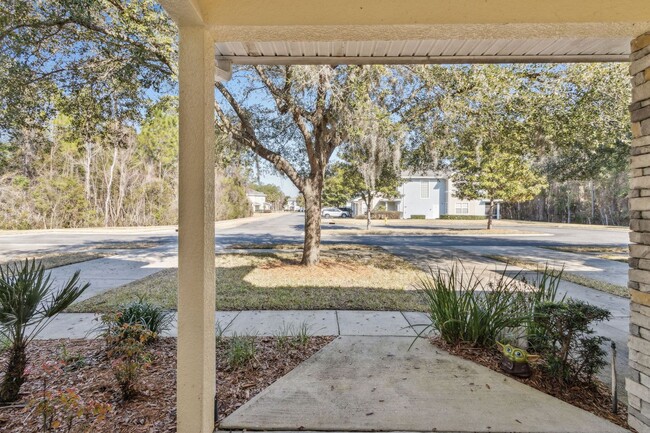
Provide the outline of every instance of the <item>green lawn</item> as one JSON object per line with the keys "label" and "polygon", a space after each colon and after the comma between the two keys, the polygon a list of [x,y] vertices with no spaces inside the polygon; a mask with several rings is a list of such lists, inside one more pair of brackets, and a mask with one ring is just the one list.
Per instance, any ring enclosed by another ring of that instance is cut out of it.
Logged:
{"label": "green lawn", "polygon": [[10,261],[0,262],[0,266],[14,265],[15,264],[24,262],[27,258],[30,260],[35,259],[43,264],[45,269],[49,269],[87,261],[105,257],[109,254],[101,252],[86,251],[82,252],[45,253],[45,254],[36,255]]}
{"label": "green lawn", "polygon": [[[299,265],[300,252],[221,254],[216,257],[217,310],[285,309],[339,309],[424,311],[424,303],[416,287],[424,273],[406,261],[377,248],[341,246],[323,247],[321,263],[308,269]],[[109,291],[72,306],[69,311],[80,312],[105,312],[141,297],[170,309],[175,309],[177,305],[177,269],[167,269],[140,280]]]}
{"label": "green lawn", "polygon": [[[630,297],[629,290],[627,287],[613,284],[605,282],[566,271],[563,271],[562,279],[566,281],[615,295],[628,298]],[[526,269],[537,270],[544,267],[542,264],[536,262],[509,256],[493,255],[485,255],[485,257],[495,260],[503,262]],[[548,267],[555,270],[561,270],[557,267],[552,267]]]}

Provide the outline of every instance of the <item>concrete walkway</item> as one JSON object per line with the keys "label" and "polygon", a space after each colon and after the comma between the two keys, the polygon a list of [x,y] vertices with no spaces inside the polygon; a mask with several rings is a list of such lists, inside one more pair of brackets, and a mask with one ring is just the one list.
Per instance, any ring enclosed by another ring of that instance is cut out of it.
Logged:
{"label": "concrete walkway", "polygon": [[[224,336],[241,335],[269,336],[290,335],[305,327],[310,336],[408,336],[412,338],[416,336],[416,330],[421,330],[430,322],[425,314],[416,312],[382,311],[311,310],[256,310],[254,311],[219,311],[215,313],[217,333]],[[57,316],[51,324],[39,335],[38,339],[85,338],[96,338],[99,316],[91,313],[64,313]],[[177,336],[176,319],[166,336]]]}
{"label": "concrete walkway", "polygon": [[418,340],[410,351],[411,337],[350,337],[340,337],[259,394],[225,419],[219,427],[223,430],[326,431],[477,432],[528,432],[617,433],[627,431],[594,415],[535,390],[504,375],[436,349],[427,340]]}

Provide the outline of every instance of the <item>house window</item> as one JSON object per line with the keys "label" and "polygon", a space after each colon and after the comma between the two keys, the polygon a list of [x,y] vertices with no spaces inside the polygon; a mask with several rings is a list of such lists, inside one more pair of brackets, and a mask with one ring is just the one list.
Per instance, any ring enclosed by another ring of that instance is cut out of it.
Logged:
{"label": "house window", "polygon": [[421,199],[429,199],[430,197],[430,193],[429,182],[427,181],[421,181],[420,184]]}
{"label": "house window", "polygon": [[456,203],[456,214],[469,214],[469,204],[467,203]]}

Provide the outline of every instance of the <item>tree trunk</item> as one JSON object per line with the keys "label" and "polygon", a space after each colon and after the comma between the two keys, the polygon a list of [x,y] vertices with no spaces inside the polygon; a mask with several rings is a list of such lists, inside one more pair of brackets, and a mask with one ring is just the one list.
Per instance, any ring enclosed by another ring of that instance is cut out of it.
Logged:
{"label": "tree trunk", "polygon": [[110,218],[110,209],[112,194],[112,187],[114,175],[115,168],[117,160],[118,148],[116,145],[114,149],[112,161],[110,168],[106,188],[106,194],[104,206],[104,225],[106,228],[109,224]]}
{"label": "tree trunk", "polygon": [[321,219],[320,190],[317,192],[312,190],[303,194],[305,201],[305,232],[303,254],[301,264],[305,266],[311,266],[317,264],[320,257]]}
{"label": "tree trunk", "polygon": [[492,227],[492,224],[494,207],[494,203],[493,199],[490,199],[489,203],[488,214],[487,228],[489,231]]}
{"label": "tree trunk", "polygon": [[1,385],[0,386],[0,402],[7,403],[18,400],[20,388],[25,381],[25,375],[24,375],[27,364],[26,347],[21,344],[11,346],[10,350],[10,356],[6,368],[6,372]]}
{"label": "tree trunk", "polygon": [[373,196],[369,194],[367,195],[361,195],[364,199],[366,206],[366,230],[369,230],[371,225],[371,205],[373,200]]}
{"label": "tree trunk", "polygon": [[85,147],[86,155],[85,153],[84,178],[84,191],[87,199],[90,199],[91,193],[90,188],[91,190],[91,171],[92,155],[92,151],[93,147],[91,141],[85,141]]}

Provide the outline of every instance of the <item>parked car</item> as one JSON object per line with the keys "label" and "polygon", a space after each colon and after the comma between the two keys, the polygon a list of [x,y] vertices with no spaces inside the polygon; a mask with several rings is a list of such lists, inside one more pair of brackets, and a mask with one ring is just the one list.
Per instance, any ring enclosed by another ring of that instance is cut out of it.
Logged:
{"label": "parked car", "polygon": [[350,214],[337,208],[330,207],[328,208],[323,208],[321,212],[321,215],[325,218],[346,218],[350,217]]}
{"label": "parked car", "polygon": [[351,217],[353,214],[352,208],[346,207],[339,207],[338,209],[344,212],[349,216],[347,217]]}

